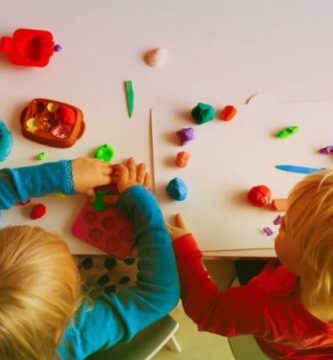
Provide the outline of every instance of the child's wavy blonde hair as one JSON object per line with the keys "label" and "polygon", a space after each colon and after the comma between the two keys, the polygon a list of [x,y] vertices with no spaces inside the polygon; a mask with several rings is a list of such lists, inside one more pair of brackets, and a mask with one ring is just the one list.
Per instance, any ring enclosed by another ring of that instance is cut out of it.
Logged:
{"label": "child's wavy blonde hair", "polygon": [[63,331],[79,305],[81,300],[80,295],[80,279],[76,263],[64,241],[57,235],[46,231],[39,227],[21,226],[6,227],[0,230],[0,360],[48,360],[56,358],[57,338],[61,337]]}
{"label": "child's wavy blonde hair", "polygon": [[306,296],[311,303],[330,303],[333,299],[333,172],[326,170],[306,177],[295,186],[289,197],[289,206],[285,218],[285,223],[288,241],[292,241],[299,252],[302,262],[308,272],[313,278],[309,285]]}

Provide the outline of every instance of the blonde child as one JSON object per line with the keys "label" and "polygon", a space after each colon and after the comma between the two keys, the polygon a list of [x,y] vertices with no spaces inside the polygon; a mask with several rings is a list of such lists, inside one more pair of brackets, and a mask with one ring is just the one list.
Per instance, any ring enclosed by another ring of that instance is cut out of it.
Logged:
{"label": "blonde child", "polygon": [[[117,204],[123,213],[132,221],[139,252],[139,269],[136,286],[109,295],[103,294],[92,302],[81,297],[80,279],[77,266],[64,241],[57,235],[37,227],[27,226],[17,226],[0,229],[0,360],[47,360],[59,358],[77,360],[84,359],[96,351],[109,348],[118,343],[128,341],[139,331],[164,316],[176,305],[179,298],[178,276],[170,239],[159,207],[154,197],[144,186],[148,186],[149,180],[143,164],[136,166],[134,159],[130,159],[126,166],[120,165],[116,168],[116,184],[119,194]],[[37,166],[13,169],[0,170],[0,209],[6,209],[20,201],[25,201],[32,197],[60,191],[66,194],[84,193],[91,197],[95,186],[108,184],[115,173],[113,168],[103,162],[91,159],[79,159],[72,161],[64,161]]]}
{"label": "blonde child", "polygon": [[180,277],[182,302],[186,312],[198,326],[199,330],[211,332],[226,336],[253,334],[262,350],[272,359],[314,360],[325,359],[333,359],[333,172],[324,171],[307,177],[296,185],[289,197],[289,207],[283,219],[275,244],[276,253],[280,261],[275,260],[269,261],[262,271],[245,286],[232,287],[220,293],[202,264],[202,254],[180,214],[176,215],[176,226],[168,225],[173,241]]}

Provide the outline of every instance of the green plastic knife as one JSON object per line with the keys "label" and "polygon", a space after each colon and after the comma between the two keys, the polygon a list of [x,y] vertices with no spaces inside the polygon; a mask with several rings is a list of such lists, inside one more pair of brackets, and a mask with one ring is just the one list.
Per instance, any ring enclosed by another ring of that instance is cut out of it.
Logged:
{"label": "green plastic knife", "polygon": [[134,88],[133,83],[130,79],[129,81],[125,81],[125,86],[127,101],[127,105],[129,117],[131,118],[134,112],[135,104],[135,92]]}

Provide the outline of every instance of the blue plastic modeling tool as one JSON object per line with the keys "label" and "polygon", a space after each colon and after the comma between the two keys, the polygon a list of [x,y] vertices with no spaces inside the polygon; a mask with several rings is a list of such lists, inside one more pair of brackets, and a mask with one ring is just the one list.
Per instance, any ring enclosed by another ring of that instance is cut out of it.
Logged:
{"label": "blue plastic modeling tool", "polygon": [[274,167],[280,170],[291,172],[305,174],[312,174],[323,170],[327,170],[324,168],[314,168],[301,166],[289,165],[277,165]]}

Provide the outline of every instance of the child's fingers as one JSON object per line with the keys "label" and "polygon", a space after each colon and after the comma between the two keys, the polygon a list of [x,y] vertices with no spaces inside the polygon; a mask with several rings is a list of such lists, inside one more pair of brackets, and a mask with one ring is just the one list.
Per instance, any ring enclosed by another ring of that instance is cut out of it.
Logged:
{"label": "child's fingers", "polygon": [[129,181],[132,182],[136,181],[136,164],[134,158],[129,158],[127,162],[127,166],[129,174]]}
{"label": "child's fingers", "polygon": [[100,186],[104,185],[107,185],[111,183],[112,179],[111,175],[101,175],[100,180],[98,185]]}
{"label": "child's fingers", "polygon": [[166,221],[166,226],[168,230],[168,231],[173,232],[177,231],[178,229],[177,227],[167,222]]}
{"label": "child's fingers", "polygon": [[173,228],[173,224],[172,226],[169,222],[166,221],[165,223],[168,230],[172,228]]}
{"label": "child's fingers", "polygon": [[187,226],[185,220],[181,214],[179,213],[178,212],[175,216],[175,220],[176,226],[181,228],[185,230],[187,229]]}
{"label": "child's fingers", "polygon": [[104,175],[111,175],[113,172],[112,167],[108,165],[109,166],[103,166],[101,169],[101,173]]}
{"label": "child's fingers", "polygon": [[145,187],[149,190],[153,189],[152,188],[152,181],[151,177],[149,173],[146,173],[144,178],[143,185]]}
{"label": "child's fingers", "polygon": [[115,182],[116,182],[119,176],[119,165],[117,164],[115,165],[113,165],[111,166],[112,170],[112,181]]}
{"label": "child's fingers", "polygon": [[146,170],[145,164],[142,163],[138,165],[137,170],[136,178],[137,182],[141,185],[144,183],[145,175],[145,168]]}
{"label": "child's fingers", "polygon": [[129,169],[125,166],[120,164],[118,165],[117,166],[117,179],[120,180],[124,181],[128,181],[129,175]]}
{"label": "child's fingers", "polygon": [[92,203],[93,202],[95,201],[95,193],[93,189],[90,189],[86,191],[86,196],[88,197],[88,201]]}

